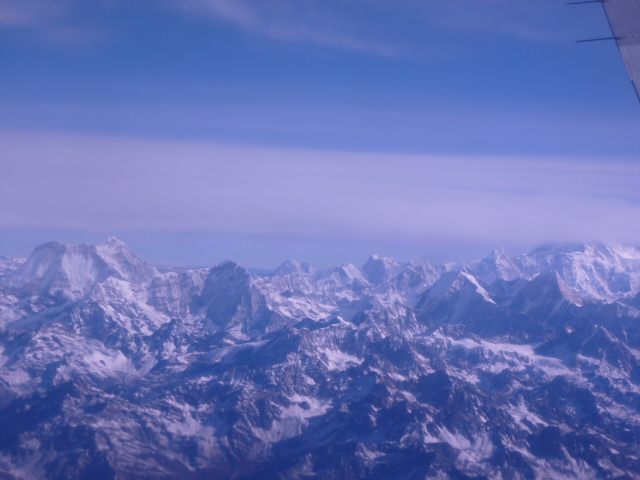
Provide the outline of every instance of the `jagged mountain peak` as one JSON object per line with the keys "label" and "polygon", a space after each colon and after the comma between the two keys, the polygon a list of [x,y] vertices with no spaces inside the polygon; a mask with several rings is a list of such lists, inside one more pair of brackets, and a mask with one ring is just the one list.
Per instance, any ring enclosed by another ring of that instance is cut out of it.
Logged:
{"label": "jagged mountain peak", "polygon": [[87,294],[92,285],[107,278],[111,272],[108,264],[97,254],[96,247],[91,245],[72,245],[55,241],[38,246],[21,267],[7,278],[6,283],[13,288],[21,288],[33,294],[46,294],[65,297],[69,299],[78,299]]}
{"label": "jagged mountain peak", "polygon": [[412,261],[405,265],[403,269],[397,275],[390,279],[382,287],[383,291],[389,288],[406,296],[410,303],[414,304],[422,293],[432,286],[440,277],[437,271],[427,262],[416,262]]}
{"label": "jagged mountain peak", "polygon": [[126,244],[115,237],[111,237],[104,243],[96,246],[97,253],[104,259],[107,264],[119,272],[123,278],[134,283],[142,283],[149,280],[158,274],[158,272],[155,267],[140,259]]}
{"label": "jagged mountain peak", "polygon": [[250,282],[252,276],[250,271],[235,261],[226,260],[209,269],[209,274],[208,278],[217,278],[221,277],[228,278],[234,278],[241,279],[245,282]]}
{"label": "jagged mountain peak", "polygon": [[[195,478],[372,478],[406,480],[417,478],[640,478],[637,446],[640,433],[637,417],[640,376],[640,323],[637,311],[617,303],[594,302],[566,279],[569,272],[591,272],[583,278],[598,284],[603,279],[588,268],[605,265],[606,275],[637,272],[631,253],[617,254],[627,264],[613,265],[585,250],[524,256],[523,265],[533,271],[502,289],[491,287],[479,272],[479,264],[495,275],[521,265],[500,249],[475,264],[433,268],[427,262],[403,262],[372,256],[368,261],[388,276],[389,268],[402,267],[394,277],[377,284],[370,268],[345,265],[314,271],[300,262],[284,262],[280,275],[255,275],[234,261],[223,262],[211,268],[160,273],[149,282],[135,284],[134,270],[147,270],[123,243],[113,239],[97,246],[44,245],[27,261],[32,279],[86,282],[92,291],[80,301],[60,301],[0,286],[0,478],[46,480],[97,478],[162,478],[168,480]],[[620,297],[626,304],[640,300],[639,293]]]}
{"label": "jagged mountain peak", "polygon": [[127,244],[114,236],[110,236],[102,245],[120,248],[130,248],[126,245]]}
{"label": "jagged mountain peak", "polygon": [[362,268],[362,273],[364,274],[368,281],[374,284],[380,284],[386,282],[400,273],[403,269],[407,267],[407,264],[392,258],[381,257],[377,255],[371,255]]}
{"label": "jagged mountain peak", "polygon": [[568,255],[577,258],[583,257],[619,263],[625,260],[640,260],[640,248],[626,246],[613,242],[594,242],[560,243],[556,242],[542,244],[535,248],[529,253],[528,257],[538,257],[542,258],[561,255]]}
{"label": "jagged mountain peak", "polygon": [[342,285],[349,285],[353,284],[362,285],[368,285],[368,281],[358,267],[351,263],[323,269],[316,272],[315,277],[322,281],[330,280],[331,279]]}
{"label": "jagged mountain peak", "polygon": [[547,242],[534,247],[533,250],[528,254],[533,256],[534,255],[549,252],[566,253],[583,252],[587,247],[588,243],[584,242]]}
{"label": "jagged mountain peak", "polygon": [[295,260],[287,260],[276,269],[273,271],[272,276],[300,275],[305,276],[309,275],[313,275],[317,270],[308,263]]}
{"label": "jagged mountain peak", "polygon": [[504,265],[513,266],[513,259],[504,247],[496,249],[495,248],[487,258],[499,265]]}
{"label": "jagged mountain peak", "polygon": [[251,273],[247,269],[232,261],[226,261],[210,269],[209,273],[204,281],[203,288],[200,294],[194,298],[191,307],[196,312],[202,312],[208,320],[204,323],[208,329],[217,330],[226,328],[234,331],[235,335],[243,334],[247,331],[249,322],[264,303],[264,298],[255,285]]}
{"label": "jagged mountain peak", "polygon": [[507,282],[523,278],[524,276],[520,269],[516,264],[513,258],[508,254],[504,248],[500,248],[492,251],[492,253],[481,261],[470,264],[470,271],[480,280],[486,285],[490,286],[500,281]]}
{"label": "jagged mountain peak", "polygon": [[490,294],[484,289],[473,275],[464,271],[458,270],[444,273],[424,295],[420,302],[420,307],[425,308],[446,301],[456,294],[460,294],[465,298],[465,302],[475,298],[479,298],[489,303],[495,303]]}
{"label": "jagged mountain peak", "polygon": [[521,255],[513,260],[526,276],[531,277],[539,273],[550,272],[557,272],[566,283],[580,293],[581,296],[595,300],[612,302],[623,296],[631,296],[640,290],[640,251],[632,247],[626,247],[612,243],[595,243],[561,244],[545,244],[526,255]]}
{"label": "jagged mountain peak", "polygon": [[10,287],[21,289],[30,292],[61,297],[71,300],[78,300],[86,296],[94,285],[114,276],[133,283],[140,283],[150,280],[159,273],[154,267],[141,260],[123,243],[115,239],[111,239],[107,242],[97,246],[85,244],[76,245],[55,241],[38,246],[23,264],[3,282]]}
{"label": "jagged mountain peak", "polygon": [[578,306],[584,305],[584,298],[573,288],[567,284],[557,272],[553,271],[539,274],[534,276],[518,293],[513,300],[512,307],[516,310],[526,314],[541,316],[542,315],[549,315],[554,313],[564,306],[571,304]]}

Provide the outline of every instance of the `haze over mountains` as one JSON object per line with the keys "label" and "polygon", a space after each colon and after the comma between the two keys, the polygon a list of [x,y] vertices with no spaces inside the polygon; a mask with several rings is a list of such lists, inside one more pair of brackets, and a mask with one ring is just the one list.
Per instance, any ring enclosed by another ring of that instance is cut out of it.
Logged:
{"label": "haze over mountains", "polygon": [[501,249],[477,262],[463,265],[404,262],[372,255],[362,267],[344,265],[318,270],[305,263],[290,260],[269,274],[257,275],[232,261],[199,270],[161,271],[138,258],[125,244],[113,238],[101,245],[71,245],[55,242],[39,246],[28,259],[0,259],[0,479],[183,479],[226,478],[277,479],[572,478],[640,478],[640,249],[610,244],[547,244],[514,259]]}

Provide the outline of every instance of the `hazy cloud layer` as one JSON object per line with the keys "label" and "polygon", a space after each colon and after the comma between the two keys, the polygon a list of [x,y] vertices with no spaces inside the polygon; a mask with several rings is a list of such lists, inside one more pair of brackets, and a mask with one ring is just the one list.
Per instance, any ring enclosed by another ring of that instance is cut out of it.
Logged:
{"label": "hazy cloud layer", "polygon": [[[418,0],[357,0],[346,2],[342,0],[165,0],[157,3],[176,11],[228,22],[251,33],[283,41],[305,42],[370,54],[386,56],[412,56],[423,60],[431,57],[452,54],[456,49],[448,44],[454,42],[456,34],[473,32],[489,36],[501,35],[516,38],[539,41],[558,40],[558,33],[546,24],[548,18],[545,14],[555,4],[550,0],[536,2],[507,0],[496,0],[452,0],[445,2],[426,2]],[[86,17],[82,12],[87,0],[0,0],[0,26],[29,29],[47,41],[59,44],[75,44],[102,38],[108,34],[95,26],[96,18]],[[105,12],[126,4],[126,0],[92,0],[92,6]],[[426,44],[423,33],[431,29],[433,34]],[[441,39],[443,33],[453,34]]]}
{"label": "hazy cloud layer", "polygon": [[68,2],[64,1],[47,0],[23,0],[19,1],[11,0],[2,0],[0,3],[0,24],[6,27],[21,27],[25,26],[34,27],[42,26],[53,23],[66,13]]}
{"label": "hazy cloud layer", "polygon": [[[80,4],[78,0],[0,0],[0,26],[6,29],[26,31],[30,34],[25,37],[32,41],[36,39],[59,46],[85,46],[94,44],[103,40],[108,36],[107,30],[103,27],[96,26],[92,19],[82,18],[74,18],[74,12]],[[95,0],[104,1],[104,5],[108,5],[107,0]]]}
{"label": "hazy cloud layer", "polygon": [[[499,35],[539,41],[557,40],[559,35],[542,22],[536,22],[535,17],[544,18],[545,9],[553,8],[553,3],[548,1],[537,2],[506,0],[452,0],[445,2],[426,2],[419,0],[355,0],[347,3],[342,0],[283,0],[275,2],[259,0],[169,0],[179,7],[191,6],[207,12],[213,16],[229,21],[247,30],[281,40],[296,41],[307,41],[336,47],[388,56],[418,54],[422,57],[437,54],[428,47],[436,46],[451,51],[437,35],[443,32],[474,32],[478,34]],[[402,23],[406,29],[430,29],[435,32],[429,46],[420,46],[396,29],[387,26]]]}
{"label": "hazy cloud layer", "polygon": [[[286,0],[275,2],[269,2],[254,0],[190,0],[174,2],[176,7],[183,8],[189,5],[197,11],[201,10],[211,15],[231,22],[242,28],[258,34],[280,40],[310,42],[333,47],[387,56],[394,56],[400,54],[399,45],[378,40],[372,31],[367,32],[367,23],[356,17],[336,14],[336,2],[331,0],[323,2],[302,2],[298,0]],[[360,2],[362,7],[366,10],[365,2]]]}
{"label": "hazy cloud layer", "polygon": [[255,264],[291,256],[325,263],[372,252],[412,258],[437,249],[447,260],[502,245],[521,251],[545,240],[609,239],[638,244],[638,107],[614,43],[575,45],[574,39],[606,36],[609,30],[599,5],[571,8],[555,0],[393,0],[0,0],[0,26],[3,30],[3,95],[0,115],[0,255],[55,238],[72,241],[100,241],[110,234],[122,235],[148,253],[164,237],[156,262],[198,263],[217,259],[204,253],[213,242],[221,255]]}
{"label": "hazy cloud layer", "polygon": [[640,166],[619,162],[562,161],[551,158],[475,158],[315,152],[99,137],[4,131],[0,139],[3,145],[0,185],[0,228],[61,228],[105,231],[128,230],[208,231],[263,235],[293,235],[340,240],[365,240],[423,242],[427,239],[504,244],[532,244],[547,240],[601,239],[640,244]]}

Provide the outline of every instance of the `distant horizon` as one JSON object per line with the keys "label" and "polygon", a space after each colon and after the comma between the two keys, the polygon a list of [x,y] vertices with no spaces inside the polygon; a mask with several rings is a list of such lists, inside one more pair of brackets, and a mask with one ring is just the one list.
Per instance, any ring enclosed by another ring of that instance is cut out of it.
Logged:
{"label": "distant horizon", "polygon": [[[541,248],[566,247],[570,248],[593,245],[618,246],[629,248],[640,249],[640,245],[625,244],[620,242],[597,240],[549,241],[538,243],[525,250],[515,251],[501,245],[496,245],[489,249],[483,249],[484,253],[473,256],[468,255],[463,258],[457,258],[452,256],[430,255],[428,249],[424,249],[426,253],[415,257],[389,255],[378,252],[363,253],[345,260],[325,263],[315,263],[305,258],[290,257],[284,257],[269,264],[256,265],[244,262],[237,258],[225,257],[209,263],[180,264],[155,261],[151,259],[117,235],[109,235],[101,241],[67,241],[53,238],[33,245],[26,254],[18,255],[12,255],[0,250],[0,257],[12,259],[27,259],[38,248],[49,243],[57,242],[70,245],[100,245],[114,238],[128,246],[135,255],[144,261],[157,267],[184,269],[190,269],[211,268],[228,261],[234,262],[245,268],[263,273],[275,270],[288,261],[296,261],[308,264],[315,268],[322,269],[351,264],[360,269],[372,256],[396,260],[401,262],[426,261],[435,266],[453,263],[463,265],[479,261],[491,255],[494,251],[502,249],[512,258],[523,255],[527,255]],[[180,250],[170,249],[174,253]],[[216,251],[213,246],[211,252]],[[0,240],[0,246],[4,243]]]}
{"label": "distant horizon", "polygon": [[522,253],[547,240],[601,239],[640,245],[640,108],[615,41],[577,44],[576,40],[610,36],[610,27],[600,5],[569,7],[556,0],[530,2],[458,0],[444,2],[309,0],[169,0],[158,2],[111,0],[9,0],[0,6],[2,73],[0,80],[0,252],[24,255],[29,247],[50,239],[94,243],[114,233],[155,264],[206,265],[229,258],[257,268],[268,268],[290,257],[321,265],[356,261],[369,253],[437,262],[470,261],[499,246]]}
{"label": "distant horizon", "polygon": [[640,105],[634,88],[640,51],[640,0],[603,0],[576,7],[551,0],[0,0],[0,478],[42,480],[298,478],[412,480],[416,478],[608,478],[640,475]]}

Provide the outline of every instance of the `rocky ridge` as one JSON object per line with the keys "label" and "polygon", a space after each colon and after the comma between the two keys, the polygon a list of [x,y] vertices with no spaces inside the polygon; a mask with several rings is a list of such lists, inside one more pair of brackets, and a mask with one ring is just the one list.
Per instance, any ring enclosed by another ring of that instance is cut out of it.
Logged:
{"label": "rocky ridge", "polygon": [[577,478],[640,478],[640,249],[607,244],[545,245],[513,259],[503,250],[495,250],[486,259],[456,268],[372,256],[361,269],[351,264],[322,269],[291,260],[269,274],[257,275],[233,262],[196,270],[161,271],[139,259],[124,243],[112,238],[103,245],[71,245],[55,242],[39,246],[27,260],[0,258],[0,479],[274,479]]}

